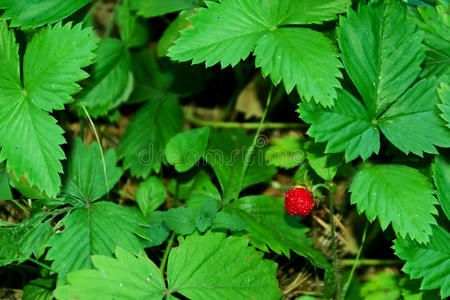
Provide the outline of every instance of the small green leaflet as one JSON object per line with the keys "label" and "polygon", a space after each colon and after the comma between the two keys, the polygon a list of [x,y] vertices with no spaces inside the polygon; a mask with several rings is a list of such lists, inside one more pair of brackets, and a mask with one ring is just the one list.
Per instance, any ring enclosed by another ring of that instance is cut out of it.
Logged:
{"label": "small green leaflet", "polygon": [[287,136],[280,139],[274,140],[274,145],[270,146],[265,153],[265,157],[269,165],[271,165],[287,169],[293,168],[297,166],[304,161],[305,157],[305,153],[303,149],[303,141],[298,137]]}
{"label": "small green leaflet", "polygon": [[183,112],[177,98],[173,95],[169,95],[161,99],[150,101],[141,108],[139,110],[128,126],[127,129],[118,146],[119,157],[124,158],[123,166],[127,169],[129,168],[132,175],[141,178],[146,178],[153,171],[159,174],[162,164],[165,160],[164,151],[166,144],[172,136],[181,131],[183,123]]}
{"label": "small green leaflet", "polygon": [[[76,197],[84,202],[93,202],[99,199],[112,189],[120,178],[123,172],[121,168],[116,166],[117,160],[116,154],[114,150],[110,149],[104,153],[105,167],[103,164],[99,147],[98,142],[94,142],[86,148],[81,140],[78,136],[73,142],[69,157],[65,171],[66,175],[63,181],[63,185],[62,192],[69,196]],[[106,180],[105,177],[105,172],[104,167],[106,168]]]}
{"label": "small green leaflet", "polygon": [[290,25],[302,25],[316,23],[320,24],[324,21],[336,19],[336,14],[346,11],[349,1],[322,0],[318,1],[304,0],[300,1],[282,0],[271,1],[257,0],[223,0],[220,2],[206,1],[207,8],[199,8],[197,13],[188,19],[192,26],[182,31],[181,36],[169,50],[168,55],[172,58],[179,61],[191,61],[195,64],[205,62],[207,67],[220,63],[221,67],[234,66],[240,61],[245,59],[254,51],[256,67],[261,67],[262,74],[270,77],[273,83],[277,84],[283,81],[286,90],[289,94],[296,86],[303,99],[309,101],[313,98],[318,103],[331,107],[336,96],[336,89],[341,88],[338,79],[342,76],[338,68],[343,67],[337,58],[338,54],[332,42],[321,33],[308,28],[293,27]]}
{"label": "small green leaflet", "polygon": [[429,241],[432,230],[432,226],[436,221],[433,215],[438,213],[434,205],[439,203],[433,196],[434,191],[428,179],[416,169],[402,165],[363,165],[352,181],[350,188],[351,196],[350,200],[352,204],[356,204],[359,213],[365,212],[367,218],[371,221],[378,217],[381,227],[384,231],[391,222],[396,235],[404,238],[408,236],[420,243],[425,243]]}
{"label": "small green leaflet", "polygon": [[210,132],[209,127],[204,127],[202,128],[194,129],[176,134],[168,142],[165,149],[165,155],[169,164],[173,165],[178,173],[185,172],[195,166],[203,155],[208,143]]}
{"label": "small green leaflet", "polygon": [[118,107],[122,103],[127,101],[133,89],[134,80],[130,65],[130,54],[125,44],[120,40],[112,38],[106,38],[101,41],[96,52],[97,54],[96,62],[93,68],[93,72],[92,81],[83,92],[80,100],[85,106],[93,117],[104,116],[111,110]]}
{"label": "small green leaflet", "polygon": [[0,161],[6,160],[6,170],[12,170],[15,176],[19,178],[26,174],[30,185],[35,185],[49,196],[56,196],[61,185],[59,174],[62,170],[61,160],[65,157],[60,145],[65,143],[63,132],[49,112],[63,109],[65,104],[73,100],[71,95],[77,92],[81,89],[75,82],[86,78],[88,74],[81,69],[91,64],[94,57],[93,51],[96,47],[96,39],[92,29],[82,29],[80,24],[73,27],[71,23],[63,25],[59,23],[52,27],[48,27],[41,30],[33,37],[25,52],[23,67],[23,87],[20,78],[20,68],[18,50],[13,31],[9,31],[5,21],[0,21],[0,56],[4,58],[0,63],[0,72],[5,75],[0,78],[0,144],[1,148]]}
{"label": "small green leaflet", "polygon": [[[435,146],[444,147],[450,146],[450,133],[445,127],[437,112],[436,105],[440,103],[436,90],[439,81],[435,78],[420,81],[411,86],[419,75],[421,64],[424,58],[424,48],[421,43],[422,35],[416,31],[415,25],[407,21],[405,8],[400,4],[393,1],[368,4],[360,4],[358,13],[350,10],[347,18],[341,18],[338,33],[343,62],[351,78],[362,97],[364,105],[346,91],[339,91],[335,107],[326,109],[318,105],[303,103],[299,107],[300,116],[304,121],[312,125],[307,132],[318,142],[327,142],[326,152],[331,153],[345,152],[346,161],[351,161],[359,156],[365,160],[380,150],[380,130],[387,139],[405,154],[412,153],[423,157],[423,152],[437,154]],[[406,40],[403,36],[411,36]]]}
{"label": "small green leaflet", "polygon": [[165,202],[167,194],[164,186],[161,182],[158,177],[152,176],[145,181],[140,183],[136,190],[136,200],[138,205],[140,209],[144,215],[148,215],[150,213],[155,210]]}
{"label": "small green leaflet", "polygon": [[402,270],[414,279],[423,278],[421,286],[422,290],[430,290],[439,288],[443,299],[450,296],[450,234],[443,228],[438,226],[434,226],[432,236],[429,243],[425,245],[417,243],[408,239],[399,238],[394,241],[394,246],[395,254],[401,259],[407,261]]}
{"label": "small green leaflet", "polygon": [[69,0],[71,1],[63,0],[0,0],[0,9],[5,9],[5,12],[1,15],[0,19],[11,20],[11,27],[15,27],[19,26],[23,29],[34,28],[47,24],[52,24],[69,16],[93,0]]}
{"label": "small green leaflet", "polygon": [[248,239],[244,237],[227,237],[221,233],[207,233],[202,236],[196,234],[185,238],[179,238],[179,246],[170,252],[167,269],[167,289],[161,272],[156,265],[141,253],[137,257],[119,248],[115,250],[116,258],[97,255],[93,257],[93,263],[97,270],[82,270],[68,275],[68,284],[57,288],[54,294],[57,299],[77,298],[81,300],[86,299],[103,299],[120,295],[121,299],[163,299],[164,295],[178,293],[190,299],[241,299],[278,299],[281,295],[276,278],[276,266],[272,261],[261,259],[263,254],[248,246]]}

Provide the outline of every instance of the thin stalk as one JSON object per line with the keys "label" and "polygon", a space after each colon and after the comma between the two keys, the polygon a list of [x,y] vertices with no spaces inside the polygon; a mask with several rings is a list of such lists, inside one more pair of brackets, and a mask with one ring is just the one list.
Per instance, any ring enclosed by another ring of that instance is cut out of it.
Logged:
{"label": "thin stalk", "polygon": [[[244,123],[236,122],[210,121],[203,120],[195,116],[191,113],[187,111],[186,117],[190,122],[196,125],[201,126],[217,128],[223,128],[227,129],[240,128],[250,130],[258,130],[261,124],[260,122],[242,122]],[[307,125],[299,123],[293,123],[271,122],[267,122],[262,125],[261,129],[302,129],[307,127]]]}
{"label": "thin stalk", "polygon": [[340,262],[341,267],[352,266],[355,264],[355,261],[358,266],[380,266],[395,265],[399,265],[403,263],[402,261],[393,259],[360,259],[360,260],[356,262],[356,259],[343,259]]}
{"label": "thin stalk", "polygon": [[116,21],[117,9],[117,5],[121,4],[119,2],[115,5],[110,19],[105,30],[105,34],[104,34],[103,38],[109,38],[112,32],[112,28],[113,30]]}
{"label": "thin stalk", "polygon": [[334,212],[334,192],[336,188],[337,187],[332,187],[334,188],[330,188],[329,197],[330,222],[331,228],[332,249],[333,251],[333,269],[335,274],[336,280],[336,299],[338,300],[340,299],[341,287],[340,279],[338,270],[337,257],[337,246],[335,234]]}
{"label": "thin stalk", "polygon": [[259,125],[255,134],[251,145],[247,151],[245,155],[244,161],[244,165],[242,169],[239,185],[239,187],[238,191],[241,191],[244,179],[246,173],[252,156],[259,136],[265,120],[271,100],[273,91],[273,86],[271,85],[267,98],[266,102],[266,106],[260,121]]}
{"label": "thin stalk", "polygon": [[50,267],[42,263],[35,259],[30,257],[29,259],[28,257],[28,260],[42,267],[43,268],[44,268],[54,273],[58,273],[55,271]]}
{"label": "thin stalk", "polygon": [[355,259],[351,270],[346,282],[343,287],[342,292],[342,298],[345,299],[347,291],[349,287],[358,263],[365,241],[367,233],[368,225],[368,220],[366,220],[365,226],[363,232],[361,240],[361,243]]}
{"label": "thin stalk", "polygon": [[15,199],[11,199],[11,201],[15,204],[28,215],[30,215],[29,211],[21,204],[16,200]]}
{"label": "thin stalk", "polygon": [[160,267],[160,271],[163,272],[165,268],[165,267],[168,257],[169,254],[173,244],[175,236],[175,234],[173,231],[170,237],[163,255],[163,257],[161,261]]}

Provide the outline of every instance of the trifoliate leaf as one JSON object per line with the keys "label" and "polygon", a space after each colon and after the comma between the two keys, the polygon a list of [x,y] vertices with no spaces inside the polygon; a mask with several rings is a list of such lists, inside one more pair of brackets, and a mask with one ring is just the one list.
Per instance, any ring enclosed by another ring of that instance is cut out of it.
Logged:
{"label": "trifoliate leaf", "polygon": [[450,147],[450,131],[439,116],[436,108],[436,104],[440,103],[436,93],[437,85],[437,80],[422,80],[417,83],[411,88],[378,119],[379,128],[389,141],[406,154],[410,152],[423,157],[423,152],[437,154],[435,146],[446,147]]}
{"label": "trifoliate leaf", "polygon": [[368,111],[358,100],[345,90],[338,91],[338,97],[334,107],[330,109],[326,109],[320,106],[309,103],[300,103],[299,108],[300,118],[311,125],[307,133],[314,138],[316,142],[327,142],[326,153],[334,153],[345,152],[345,157],[346,161],[350,161],[360,156],[365,160],[370,157],[373,153],[378,153],[380,148],[380,134],[376,125],[372,123]]}
{"label": "trifoliate leaf", "polygon": [[441,101],[441,103],[437,105],[441,112],[442,112],[440,115],[442,119],[446,122],[446,127],[450,129],[450,86],[445,83],[442,82],[440,85],[440,89],[438,90],[438,94]]}
{"label": "trifoliate leaf", "polygon": [[[335,88],[339,88],[341,83],[336,79],[342,76],[338,68],[342,66],[337,58],[337,52],[333,44],[321,33],[306,28],[294,27],[281,27],[282,25],[295,24],[299,25],[317,23],[334,18],[333,14],[343,11],[348,2],[340,1],[336,6],[329,1],[321,1],[317,3],[308,0],[300,1],[281,0],[277,1],[249,0],[238,1],[224,0],[219,3],[211,1],[206,2],[207,8],[199,8],[197,13],[188,19],[192,26],[183,30],[181,36],[169,50],[168,55],[172,58],[179,61],[191,61],[195,64],[205,62],[207,67],[220,63],[221,67],[234,66],[240,61],[246,59],[254,50],[256,67],[261,67],[263,76],[269,75],[273,83],[278,85],[282,80],[288,93],[296,86],[300,95],[308,101],[312,98],[318,103],[331,106],[336,95]],[[313,61],[320,62],[313,65]],[[326,7],[331,9],[321,10]]]}
{"label": "trifoliate leaf", "polygon": [[165,155],[169,164],[173,165],[177,172],[186,172],[197,164],[207,147],[210,133],[209,127],[204,127],[202,128],[194,129],[176,134],[168,142],[165,149]]}
{"label": "trifoliate leaf", "polygon": [[[75,138],[73,142],[72,148],[70,152],[66,170],[65,171],[66,175],[63,184],[62,192],[70,196],[78,197],[84,202],[92,202],[99,199],[112,189],[122,175],[123,170],[116,165],[117,161],[115,150],[111,149],[104,153],[104,158],[105,166],[103,163],[98,142],[94,142],[86,148],[80,138]],[[106,170],[106,180],[105,177],[105,168]]]}
{"label": "trifoliate leaf", "polygon": [[197,235],[179,239],[179,246],[171,251],[168,261],[167,274],[168,288],[173,293],[179,293],[190,299],[220,299],[224,298],[235,299],[277,299],[281,296],[275,274],[276,266],[274,262],[262,259],[263,254],[248,246],[248,237],[227,237],[221,233],[208,233],[203,236]]}
{"label": "trifoliate leaf", "polygon": [[432,229],[431,225],[436,224],[433,214],[437,214],[437,210],[434,206],[438,201],[433,197],[434,191],[426,177],[417,170],[403,165],[393,165],[364,165],[356,175],[353,180],[350,187],[351,197],[351,203],[356,205],[359,213],[365,212],[367,218],[371,221],[378,217],[380,225],[384,231],[391,222],[397,236],[404,237],[408,236],[420,243],[428,242]]}
{"label": "trifoliate leaf", "polygon": [[144,252],[140,252],[138,257],[126,251],[119,247],[115,247],[115,254],[116,258],[98,255],[92,256],[92,262],[97,270],[83,270],[71,273],[67,276],[68,285],[60,286],[54,292],[56,299],[78,299],[82,300],[109,299],[120,297],[122,299],[146,299],[153,300],[162,299],[166,290],[163,276],[157,266],[150,260],[146,257]]}
{"label": "trifoliate leaf", "polygon": [[246,229],[250,236],[250,242],[256,247],[264,251],[268,251],[268,247],[278,254],[283,254],[289,257],[291,250],[300,255],[309,259],[314,266],[330,271],[331,268],[326,258],[317,250],[313,248],[313,241],[305,236],[309,229],[298,223],[300,217],[295,217],[285,214],[284,201],[282,198],[265,196],[249,196],[240,199],[227,206],[225,212],[233,214],[242,218],[248,225]]}
{"label": "trifoliate leaf", "polygon": [[93,71],[93,81],[82,94],[81,101],[86,107],[92,116],[96,117],[105,115],[111,110],[117,107],[128,99],[133,89],[134,78],[130,68],[130,55],[125,44],[118,39],[106,38],[101,41],[97,50],[97,59]]}
{"label": "trifoliate leaf", "polygon": [[[276,172],[276,168],[267,166],[264,162],[264,154],[261,146],[256,147],[253,159],[248,168],[246,173],[242,174],[244,166],[244,160],[245,154],[252,141],[252,137],[248,135],[242,130],[228,130],[226,131],[211,131],[209,145],[203,157],[208,164],[212,167],[218,179],[222,189],[223,200],[228,201],[237,198],[241,190],[254,184],[260,183],[269,180]],[[243,182],[242,186],[239,182]]]}
{"label": "trifoliate leaf", "polygon": [[52,24],[69,16],[93,0],[73,0],[69,1],[63,0],[0,0],[0,9],[5,9],[5,12],[1,15],[1,19],[11,20],[11,26],[14,27],[20,26],[24,29],[31,28],[35,28],[47,24]]}
{"label": "trifoliate leaf", "polygon": [[438,226],[434,226],[432,235],[429,244],[419,244],[409,239],[398,238],[394,242],[394,249],[397,256],[406,262],[402,270],[409,275],[413,279],[422,279],[421,289],[425,290],[440,289],[442,298],[446,298],[450,296],[450,251],[448,246],[450,243],[450,234],[444,229]]}
{"label": "trifoliate leaf", "polygon": [[222,211],[218,213],[217,214],[213,221],[211,226],[212,230],[229,230],[233,232],[238,231],[242,231],[246,229],[248,225],[242,218],[237,215],[232,214]]}
{"label": "trifoliate leaf", "polygon": [[172,136],[181,131],[183,124],[183,114],[182,109],[175,96],[170,95],[158,100],[150,101],[139,110],[128,126],[126,131],[118,146],[118,151],[121,158],[124,158],[124,168],[130,168],[131,175],[142,178],[146,178],[153,171],[160,173],[162,163],[165,159],[163,152],[168,141]]}
{"label": "trifoliate leaf", "polygon": [[419,28],[424,34],[424,43],[426,47],[426,57],[424,63],[424,69],[421,75],[423,77],[427,77],[448,75],[450,70],[450,48],[447,46],[450,41],[449,35],[450,25],[448,18],[449,3],[445,1],[432,1],[436,4],[435,8],[428,6],[427,7],[423,6],[417,8],[417,13],[415,13],[413,19]]}
{"label": "trifoliate leaf", "polygon": [[80,69],[90,64],[94,56],[92,52],[96,46],[96,40],[91,29],[81,29],[81,25],[76,25],[73,29],[70,23],[63,26],[59,24],[43,29],[35,35],[25,51],[23,72],[24,88],[20,80],[20,67],[17,47],[13,32],[8,30],[5,22],[0,22],[0,55],[5,59],[0,62],[0,71],[8,75],[0,77],[0,90],[3,95],[0,99],[0,161],[6,160],[7,170],[12,170],[16,178],[21,178],[25,173],[31,186],[35,185],[49,196],[56,196],[62,183],[58,175],[63,171],[60,161],[66,157],[60,147],[65,141],[62,135],[63,130],[56,124],[56,120],[46,112],[55,109],[62,109],[65,103],[72,101],[71,95],[77,92],[80,88],[75,82],[87,78],[87,73]]}
{"label": "trifoliate leaf", "polygon": [[437,196],[443,210],[448,219],[450,220],[450,160],[442,155],[440,155],[435,157],[435,160],[432,166],[433,177],[434,183],[437,189]]}
{"label": "trifoliate leaf", "polygon": [[296,137],[287,136],[278,140],[274,140],[274,145],[269,147],[265,153],[265,157],[269,165],[271,165],[287,169],[293,168],[297,166],[304,161],[305,157],[305,153],[303,150],[303,144],[300,138]]}
{"label": "trifoliate leaf", "polygon": [[53,261],[51,266],[58,274],[58,281],[63,282],[67,273],[81,269],[88,269],[92,268],[91,256],[100,254],[103,255],[113,255],[114,249],[118,246],[136,253],[142,250],[142,243],[137,236],[146,236],[136,219],[130,217],[130,215],[126,209],[116,204],[110,202],[100,201],[92,204],[88,201],[85,207],[75,209],[63,218],[58,225],[63,227],[61,231],[52,236],[48,244],[50,248],[45,259]]}
{"label": "trifoliate leaf", "polygon": [[202,1],[198,0],[172,0],[168,1],[152,0],[130,0],[130,6],[133,10],[137,10],[137,13],[147,18],[152,17],[158,16],[177,11],[194,8],[200,6]]}
{"label": "trifoliate leaf", "polygon": [[182,207],[174,208],[168,210],[168,211],[164,212],[163,219],[168,228],[177,233],[182,235],[191,234],[195,231],[196,227],[195,221],[196,217],[195,211],[190,208]]}
{"label": "trifoliate leaf", "polygon": [[152,176],[145,181],[139,184],[136,190],[136,200],[140,209],[144,215],[148,215],[150,213],[155,210],[165,202],[167,194],[164,186],[161,182],[158,177]]}
{"label": "trifoliate leaf", "polygon": [[420,73],[420,66],[425,57],[424,48],[422,44],[422,35],[416,31],[416,26],[406,18],[406,10],[401,4],[394,1],[386,1],[365,5],[360,3],[357,13],[350,9],[347,18],[341,18],[338,30],[338,40],[342,53],[342,57],[345,67],[360,93],[371,118],[379,115],[405,91],[416,79]]}

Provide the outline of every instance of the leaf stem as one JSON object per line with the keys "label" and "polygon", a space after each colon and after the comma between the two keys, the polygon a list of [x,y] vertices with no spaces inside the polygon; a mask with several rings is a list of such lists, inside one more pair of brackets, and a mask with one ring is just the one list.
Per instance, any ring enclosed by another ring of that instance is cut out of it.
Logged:
{"label": "leaf stem", "polygon": [[48,270],[54,273],[58,273],[50,267],[33,258],[29,257],[30,258],[26,259],[42,267],[43,268]]}
{"label": "leaf stem", "polygon": [[[187,111],[186,117],[189,121],[199,126],[204,126],[216,128],[224,128],[228,129],[239,128],[250,130],[258,130],[261,124],[260,122],[242,122],[244,123],[236,122],[212,121],[203,120],[195,116],[191,113]],[[294,123],[270,122],[262,124],[262,128],[267,129],[302,129],[307,127],[307,124]]]}
{"label": "leaf stem", "polygon": [[175,234],[173,231],[169,239],[161,261],[160,268],[161,272],[163,272],[165,268],[168,257],[169,254],[173,244],[175,236]]}
{"label": "leaf stem", "polygon": [[241,173],[239,185],[238,194],[235,196],[238,197],[239,193],[242,189],[243,184],[246,173],[252,156],[258,139],[266,117],[271,100],[273,91],[273,85],[271,85],[267,98],[266,102],[266,106],[258,126],[257,130],[255,134],[251,145],[245,154],[244,163]]}
{"label": "leaf stem", "polygon": [[29,216],[30,214],[30,212],[21,204],[16,200],[15,199],[11,199],[11,201],[15,204]]}
{"label": "leaf stem", "polygon": [[358,251],[351,270],[346,282],[343,287],[341,296],[344,300],[346,298],[346,294],[349,287],[358,263],[365,241],[367,233],[368,225],[368,220],[366,219],[365,225],[362,236],[361,240],[361,244]]}
{"label": "leaf stem", "polygon": [[344,259],[340,260],[340,266],[344,267],[347,266],[352,266],[355,264],[359,266],[365,265],[363,266],[380,266],[395,265],[399,265],[403,263],[402,261],[393,259],[361,259],[356,262],[356,260],[357,259]]}

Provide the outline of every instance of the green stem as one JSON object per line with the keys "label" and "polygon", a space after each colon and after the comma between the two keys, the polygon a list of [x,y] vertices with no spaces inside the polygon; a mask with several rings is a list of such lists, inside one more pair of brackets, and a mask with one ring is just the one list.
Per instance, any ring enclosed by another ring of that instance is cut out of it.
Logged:
{"label": "green stem", "polygon": [[35,259],[30,257],[29,259],[28,257],[28,260],[42,267],[43,268],[44,268],[54,273],[58,273],[55,271],[50,267],[42,263]]}
{"label": "green stem", "polygon": [[[402,261],[393,259],[360,259],[356,264],[359,266],[363,265],[366,266],[378,266],[395,265],[399,265],[403,263]],[[349,266],[353,266],[355,264],[356,259],[342,259],[339,264],[343,267]]]}
{"label": "green stem", "polygon": [[113,11],[110,19],[105,30],[105,34],[104,34],[103,38],[107,38],[110,37],[112,30],[114,27],[116,18],[117,6],[120,3],[116,3],[116,4]]}
{"label": "green stem", "polygon": [[[242,169],[240,179],[238,191],[241,191],[244,179],[252,156],[259,136],[265,120],[271,100],[273,91],[273,86],[271,85],[267,98],[266,102],[266,106],[260,121],[259,125],[255,134],[251,145],[247,151],[245,155],[244,161],[244,165]],[[240,194],[236,195],[238,197],[239,195]]]}
{"label": "green stem", "polygon": [[352,268],[345,284],[343,287],[342,292],[342,298],[345,299],[347,291],[349,287],[355,271],[358,264],[359,259],[364,245],[367,233],[368,225],[368,220],[366,220],[365,226],[363,232],[360,246],[353,264]]}
{"label": "green stem", "polygon": [[22,205],[16,200],[15,199],[11,199],[11,201],[15,204],[28,215],[30,215],[29,211]]}
{"label": "green stem", "polygon": [[336,299],[338,300],[340,299],[341,287],[340,278],[338,270],[337,257],[337,246],[335,234],[334,212],[334,192],[337,188],[334,186],[330,188],[329,193],[329,206],[330,214],[331,236],[332,241],[333,259],[333,269],[335,274],[336,280]]}
{"label": "green stem", "polygon": [[[203,120],[196,117],[191,113],[186,113],[186,117],[188,120],[196,125],[217,128],[224,128],[228,129],[239,128],[251,130],[258,130],[261,124],[260,122],[247,122],[243,123],[235,122],[210,121]],[[307,125],[299,123],[290,123],[272,122],[268,122],[263,124],[261,128],[266,129],[294,129],[298,128],[299,129],[306,128]]]}
{"label": "green stem", "polygon": [[175,236],[175,234],[173,231],[169,239],[161,261],[160,268],[161,272],[163,272],[165,268],[165,267],[168,257],[169,254],[173,244]]}

